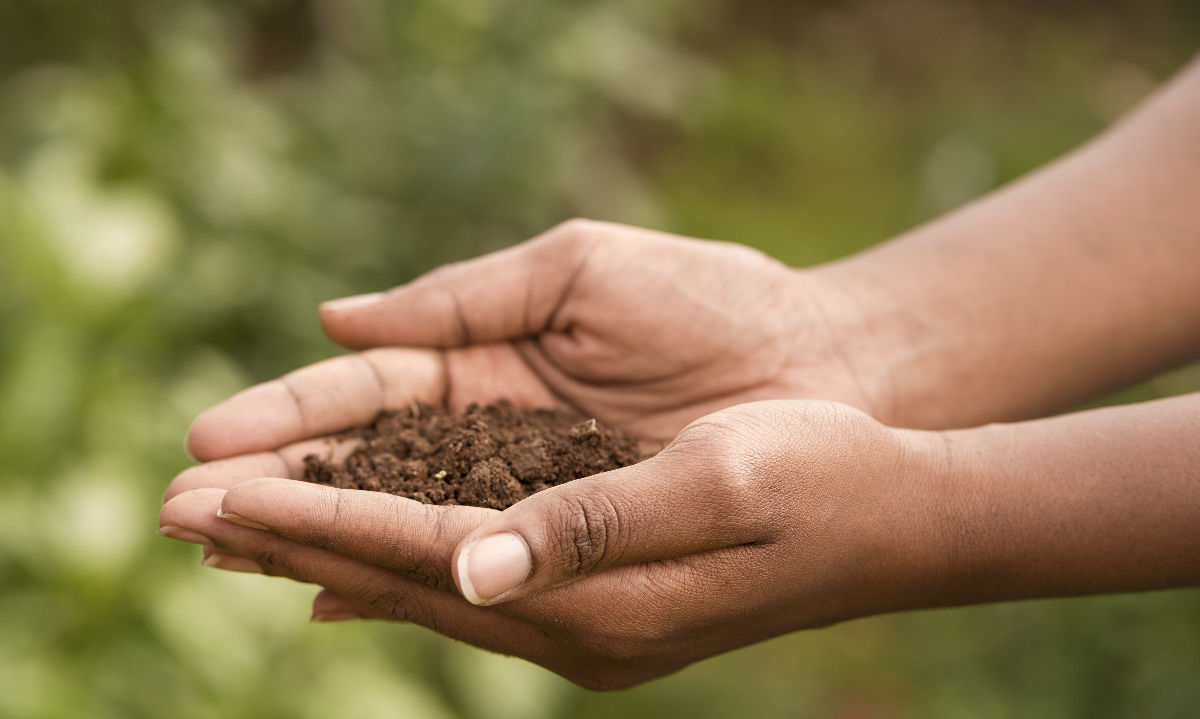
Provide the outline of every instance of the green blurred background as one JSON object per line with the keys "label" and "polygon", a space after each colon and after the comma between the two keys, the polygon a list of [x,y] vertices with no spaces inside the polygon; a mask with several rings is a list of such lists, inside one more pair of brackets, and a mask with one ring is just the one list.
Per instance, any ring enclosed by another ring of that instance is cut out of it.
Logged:
{"label": "green blurred background", "polygon": [[[1200,6],[1194,0],[1042,3],[871,2],[438,0],[420,2],[124,0],[89,3],[42,0],[0,3],[0,607],[0,717],[517,717],[689,716],[833,717],[1194,716],[1200,704],[1200,596],[1190,592],[1014,604],[869,619],[760,644],[622,694],[590,694],[524,662],[487,655],[406,625],[309,626],[310,587],[201,569],[196,549],[153,536],[161,488],[188,462],[180,441],[193,415],[240,388],[336,352],[315,323],[317,301],[403,282],[439,263],[497,249],[576,214],[751,244],[799,265],[852,253],[998,186],[1085,140],[1134,104],[1200,47]],[[1160,378],[1109,400],[1124,401],[1200,389],[1195,368]]]}

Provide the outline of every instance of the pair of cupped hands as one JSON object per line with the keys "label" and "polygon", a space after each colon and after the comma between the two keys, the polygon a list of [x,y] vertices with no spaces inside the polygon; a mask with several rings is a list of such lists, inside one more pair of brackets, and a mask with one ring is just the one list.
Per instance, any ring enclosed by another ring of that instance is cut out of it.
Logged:
{"label": "pair of cupped hands", "polygon": [[[203,544],[209,566],[283,576],[321,586],[313,604],[314,620],[378,619],[411,622],[492,651],[527,658],[587,687],[623,687],[662,675],[699,659],[786,632],[923,604],[931,568],[924,559],[925,528],[945,447],[930,433],[893,429],[872,418],[891,401],[865,382],[834,328],[854,304],[840,289],[743,246],[694,240],[610,224],[573,220],[512,249],[442,268],[392,291],[332,301],[320,309],[323,328],[336,342],[355,350],[244,391],[201,414],[188,433],[187,447],[200,463],[179,474],[166,492],[161,534]],[[382,493],[337,489],[298,481],[306,454],[329,452],[330,435],[416,401],[443,402],[453,409],[507,397],[524,406],[564,406],[639,436],[657,454],[637,464],[545,490],[504,511],[427,505]]]}

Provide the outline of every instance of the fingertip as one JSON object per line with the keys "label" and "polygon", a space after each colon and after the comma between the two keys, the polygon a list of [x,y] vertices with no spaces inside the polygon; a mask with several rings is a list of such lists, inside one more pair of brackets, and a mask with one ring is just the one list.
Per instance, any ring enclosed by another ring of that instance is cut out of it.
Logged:
{"label": "fingertip", "polygon": [[185,446],[189,454],[198,461],[205,462],[276,447],[292,439],[303,436],[297,401],[285,383],[279,379],[250,387],[207,409],[194,419],[187,433]]}
{"label": "fingertip", "polygon": [[218,453],[212,441],[213,436],[212,427],[212,414],[216,407],[212,407],[204,411],[193,420],[187,431],[185,438],[185,450],[193,460],[202,462],[218,458]]}
{"label": "fingertip", "polygon": [[196,544],[207,546],[211,546],[211,540],[206,536],[198,532],[181,527],[172,525],[160,524],[157,533],[158,535],[186,543]]}
{"label": "fingertip", "polygon": [[357,602],[326,588],[322,588],[314,597],[312,601],[312,616],[314,621],[320,616],[357,610]]}
{"label": "fingertip", "polygon": [[324,302],[320,306],[321,312],[336,314],[349,312],[377,304],[385,294],[381,292],[374,292],[340,298]]}
{"label": "fingertip", "polygon": [[364,348],[363,344],[355,341],[355,337],[348,330],[345,316],[335,310],[330,310],[323,303],[318,310],[318,318],[323,331],[330,340],[343,347],[353,350],[359,350]]}
{"label": "fingertip", "polygon": [[259,477],[242,482],[228,490],[223,497],[221,507],[222,511],[236,514],[238,509],[244,502],[278,495],[279,492],[293,490],[298,487],[310,487],[317,486],[308,482],[276,477]]}
{"label": "fingertip", "polygon": [[318,309],[318,317],[323,330],[329,338],[338,344],[349,349],[357,350],[369,347],[370,343],[364,340],[361,325],[370,318],[364,318],[365,310],[378,310],[378,306],[384,298],[385,292],[375,292],[336,299],[322,303]]}
{"label": "fingertip", "polygon": [[198,465],[188,468],[176,475],[176,476],[164,491],[161,502],[164,505],[180,494],[193,488],[195,483],[194,477],[196,468],[203,465]]}
{"label": "fingertip", "polygon": [[252,427],[244,426],[255,419],[245,411],[228,411],[235,402],[247,406],[246,398],[257,399],[256,395],[262,392],[265,385],[259,385],[247,389],[203,411],[194,419],[187,432],[185,443],[186,450],[193,459],[203,462],[226,458],[250,449],[245,440]]}
{"label": "fingertip", "polygon": [[170,506],[202,500],[204,501],[219,500],[227,491],[217,488],[196,488],[179,493],[164,505],[164,509]]}
{"label": "fingertip", "polygon": [[218,507],[216,511],[216,518],[251,529],[271,531],[270,527],[262,523],[231,512],[225,511],[223,507]]}
{"label": "fingertip", "polygon": [[254,560],[239,555],[218,551],[207,552],[202,562],[203,566],[240,573],[265,574],[263,566]]}
{"label": "fingertip", "polygon": [[202,463],[187,468],[176,475],[164,492],[162,500],[164,504],[183,493],[204,488],[226,489],[213,479],[212,464]]}
{"label": "fingertip", "polygon": [[220,505],[224,490],[213,488],[200,488],[181,492],[167,501],[160,510],[158,521],[160,527],[173,526],[196,530],[200,528],[201,520],[209,515],[215,514],[214,509]]}
{"label": "fingertip", "polygon": [[352,620],[376,620],[399,621],[396,617],[369,605],[339,594],[328,589],[323,589],[313,598],[311,622],[334,622]]}
{"label": "fingertip", "polygon": [[334,501],[322,496],[327,492],[337,492],[335,488],[297,480],[275,477],[261,477],[238,484],[225,494],[217,511],[217,516],[224,520],[252,528],[283,532],[299,523],[307,523],[314,507],[322,506],[322,500]]}

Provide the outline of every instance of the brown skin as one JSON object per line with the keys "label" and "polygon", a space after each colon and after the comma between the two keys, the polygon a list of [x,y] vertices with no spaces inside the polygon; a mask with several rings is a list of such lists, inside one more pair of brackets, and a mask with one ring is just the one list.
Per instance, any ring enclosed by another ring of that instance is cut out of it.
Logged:
{"label": "brown skin", "polygon": [[1044,416],[1200,357],[1200,122],[1200,63],[1198,59],[1125,119],[1093,141],[1044,168],[949,215],[873,249],[813,272],[825,286],[843,288],[857,310],[843,314],[853,325],[841,333],[843,352],[880,401],[870,410],[888,425],[946,429]]}
{"label": "brown skin", "polygon": [[[253,559],[267,572],[319,583],[347,599],[316,609],[395,618],[428,626],[457,639],[536,662],[585,686],[600,688],[628,686],[678,669],[699,659],[781,633],[883,610],[881,589],[916,606],[924,580],[914,569],[922,542],[913,532],[925,492],[904,491],[891,472],[916,459],[895,433],[856,410],[835,403],[774,401],[740,406],[711,415],[685,429],[663,452],[640,464],[571,483],[572,492],[543,492],[527,501],[520,516],[480,508],[435,507],[380,493],[340,490],[281,479],[253,479],[228,491],[196,489],[167,502],[161,522],[202,532],[219,550]],[[450,569],[456,546],[482,524],[523,517],[531,530],[553,526],[556,531],[529,534],[540,571],[524,589],[525,597],[488,607],[474,606],[457,594]],[[271,530],[250,529],[216,517],[217,507]],[[539,592],[537,584],[572,582]],[[788,428],[811,427],[799,436]]]}
{"label": "brown skin", "polygon": [[[880,612],[1017,598],[1200,585],[1200,395],[1023,423],[941,432],[893,429],[884,424],[938,429],[1033,417],[1200,355],[1200,132],[1200,65],[1194,65],[1115,130],[1045,170],[884,247],[829,266],[796,272],[745,248],[599,223],[571,222],[516,248],[438,271],[385,295],[324,306],[321,319],[332,338],[364,352],[327,361],[239,394],[196,419],[188,446],[203,463],[173,481],[159,522],[175,537],[207,544],[213,565],[283,575],[329,587],[313,603],[317,619],[394,618],[413,621],[482,647],[527,658],[590,687],[626,687],[726,650],[786,632]],[[649,461],[543,492],[505,511],[423,505],[392,496],[295,483],[304,453],[328,446],[321,437],[416,399],[462,405],[505,396],[526,404],[563,404],[669,446]],[[468,546],[499,533],[528,548],[531,570],[507,593],[497,564],[479,567],[462,559]],[[465,570],[484,591],[459,595]]]}
{"label": "brown skin", "polygon": [[[478,508],[430,506],[375,492],[334,489],[285,479],[250,479],[227,491],[203,488],[178,495],[163,508],[161,523],[198,532],[230,559],[227,568],[246,571],[245,557],[263,571],[329,587],[313,604],[317,619],[380,618],[413,622],[489,650],[520,656],[591,688],[623,688],[675,670],[699,659],[779,634],[887,611],[1014,598],[1191,586],[1199,583],[1200,453],[1200,394],[1175,399],[1034,422],[944,433],[889,429],[856,410],[829,402],[775,401],[746,404],[712,414],[686,428],[661,454],[636,465],[547,490],[503,512]],[[503,531],[520,532],[532,549],[534,572],[523,585],[492,606],[475,606],[454,592],[454,554],[470,539]]]}
{"label": "brown skin", "polygon": [[871,408],[847,366],[828,357],[830,318],[810,297],[814,291],[806,273],[795,271],[755,250],[736,244],[697,241],[642,229],[575,219],[519,246],[479,259],[448,266],[363,304],[326,303],[320,320],[331,338],[350,348],[386,347],[330,360],[249,390],[198,417],[188,437],[188,448],[197,459],[211,460],[260,450],[367,422],[381,409],[407,407],[412,397],[448,403],[453,409],[506,397],[525,405],[565,405],[654,442],[657,449],[694,418],[740,402],[779,397],[829,398]]}

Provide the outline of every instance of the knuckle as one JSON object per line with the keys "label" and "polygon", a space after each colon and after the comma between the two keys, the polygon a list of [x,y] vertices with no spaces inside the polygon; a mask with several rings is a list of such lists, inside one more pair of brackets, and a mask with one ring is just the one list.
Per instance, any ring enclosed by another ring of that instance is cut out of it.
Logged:
{"label": "knuckle", "polygon": [[393,596],[388,598],[388,614],[394,619],[401,622],[419,624],[423,626],[429,624],[436,625],[428,627],[434,631],[437,631],[436,622],[428,618],[423,614],[417,611],[409,602],[403,601],[397,597]]}
{"label": "knuckle", "polygon": [[[447,544],[449,512],[447,507],[433,507],[431,511],[432,522],[428,524],[427,542],[394,542],[393,553],[398,556],[401,564],[400,569],[411,578],[433,588],[444,591],[452,591],[456,589],[453,581],[448,572],[449,560],[448,556],[444,558],[434,556],[436,550],[431,550],[430,547],[443,547]],[[392,519],[396,524],[396,530],[386,532],[385,536],[392,537],[404,536],[400,530],[404,525],[405,510],[398,505],[392,515]]]}
{"label": "knuckle", "polygon": [[372,542],[383,550],[378,560],[389,569],[432,588],[447,591],[455,589],[448,572],[448,552],[444,551],[448,537],[449,507],[419,505],[421,510],[428,512],[430,516],[421,518],[422,538],[421,542],[411,541],[411,528],[414,524],[413,509],[406,501],[396,498],[388,504],[389,508],[368,532],[360,533],[372,538]]}
{"label": "knuckle", "polygon": [[457,277],[467,265],[468,260],[457,260],[442,264],[432,269],[428,272],[420,279],[427,282],[436,283],[440,283]]}
{"label": "knuckle", "polygon": [[608,223],[584,218],[574,218],[559,223],[543,234],[539,239],[555,252],[561,252],[575,256],[586,256],[596,243],[622,237],[621,233],[613,231],[613,226]]}
{"label": "knuckle", "polygon": [[389,590],[373,594],[368,597],[367,603],[388,614],[392,619],[402,622],[416,624],[426,627],[437,633],[442,633],[440,623],[435,613],[429,611],[411,597],[399,592]]}
{"label": "knuckle", "polygon": [[244,554],[256,562],[263,568],[264,575],[273,576],[280,576],[296,578],[302,578],[306,576],[302,567],[295,563],[286,553],[273,551],[262,551]]}
{"label": "knuckle", "polygon": [[707,494],[707,504],[720,509],[727,523],[736,523],[749,527],[765,527],[779,502],[786,498],[791,467],[782,459],[789,441],[784,423],[772,413],[747,405],[740,405],[704,417],[685,428],[663,454],[667,461],[677,462],[680,466],[699,473],[697,485]]}
{"label": "knuckle", "polygon": [[595,235],[599,223],[589,219],[576,217],[560,222],[549,230],[547,234],[552,241],[563,243],[580,243]]}
{"label": "knuckle", "polygon": [[302,433],[308,434],[313,424],[312,410],[305,398],[305,394],[302,387],[298,386],[298,371],[287,374],[280,378],[279,382],[285,390],[292,405],[295,416]]}
{"label": "knuckle", "polygon": [[304,543],[334,553],[343,553],[346,547],[345,537],[349,535],[342,523],[352,514],[346,505],[348,495],[343,491],[335,489],[324,494],[313,509],[314,521],[301,528],[300,537]]}
{"label": "knuckle", "polygon": [[838,460],[853,458],[858,465],[886,456],[894,449],[896,436],[894,432],[861,410],[834,402],[805,401],[787,403],[782,411],[784,424],[803,428],[788,438],[785,444],[787,451],[796,456],[822,456],[826,461],[811,464],[810,472],[820,474],[822,469],[832,471],[841,466]]}
{"label": "knuckle", "polygon": [[755,474],[753,464],[755,459],[760,453],[761,438],[756,436],[726,410],[695,421],[683,430],[666,450],[668,457],[678,457],[689,465],[701,467],[709,485],[739,487],[745,477]]}
{"label": "knuckle", "polygon": [[348,511],[347,503],[349,495],[343,491],[333,491],[331,514],[331,524],[335,527],[341,527],[351,514]]}
{"label": "knuckle", "polygon": [[740,264],[759,269],[763,266],[785,269],[786,265],[778,259],[758,248],[737,242],[716,242],[715,244],[722,252],[726,261]]}
{"label": "knuckle", "polygon": [[602,563],[613,548],[619,544],[621,530],[625,525],[615,503],[603,492],[570,492],[556,498],[550,513],[551,521],[551,534],[554,552],[553,561],[560,564],[559,568],[573,574],[586,574]]}
{"label": "knuckle", "polygon": [[[341,555],[359,558],[378,564],[430,587],[445,591],[454,590],[454,585],[448,570],[450,549],[453,545],[449,524],[451,518],[449,507],[422,505],[411,506],[407,500],[390,497],[382,510],[374,497],[364,506],[358,494],[346,491],[335,491],[323,500],[316,528],[303,538],[306,544]],[[421,541],[414,541],[412,528],[418,519],[422,528]],[[414,511],[426,512],[426,516],[414,517]]]}
{"label": "knuckle", "polygon": [[741,413],[731,408],[713,413],[692,422],[683,429],[672,443],[672,447],[682,448],[714,455],[738,454],[744,447],[746,440]]}

